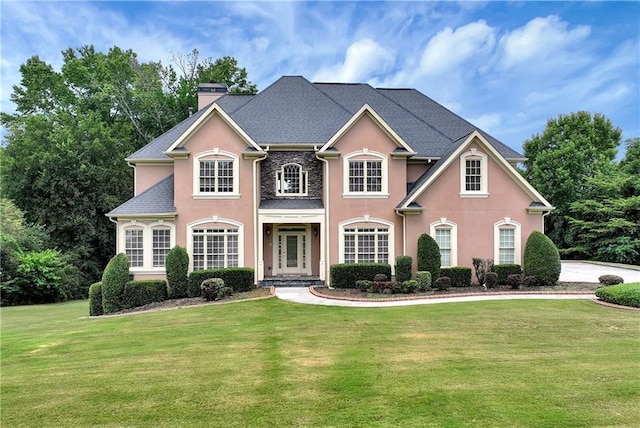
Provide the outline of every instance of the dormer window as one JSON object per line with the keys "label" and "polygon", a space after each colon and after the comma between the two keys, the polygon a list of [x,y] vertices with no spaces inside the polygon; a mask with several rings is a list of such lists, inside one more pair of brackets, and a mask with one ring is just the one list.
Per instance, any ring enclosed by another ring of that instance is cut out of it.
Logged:
{"label": "dormer window", "polygon": [[488,197],[488,181],[487,164],[488,158],[486,154],[480,152],[473,147],[469,152],[463,153],[460,158],[460,197],[472,197],[484,198]]}
{"label": "dormer window", "polygon": [[235,198],[239,197],[239,188],[238,159],[236,155],[216,149],[212,151],[204,152],[194,157],[194,162],[193,166],[194,170],[193,196],[196,198]]}
{"label": "dormer window", "polygon": [[301,165],[293,163],[283,165],[281,169],[276,172],[276,194],[279,196],[307,196],[307,171],[303,171]]}

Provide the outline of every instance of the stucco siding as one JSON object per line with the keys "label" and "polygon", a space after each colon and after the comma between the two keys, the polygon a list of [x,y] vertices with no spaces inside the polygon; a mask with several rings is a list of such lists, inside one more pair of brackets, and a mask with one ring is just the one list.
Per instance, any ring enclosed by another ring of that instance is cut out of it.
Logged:
{"label": "stucco siding", "polygon": [[135,192],[134,196],[136,196],[148,189],[163,179],[174,173],[174,169],[173,164],[160,164],[156,165],[142,164],[137,164],[135,167]]}

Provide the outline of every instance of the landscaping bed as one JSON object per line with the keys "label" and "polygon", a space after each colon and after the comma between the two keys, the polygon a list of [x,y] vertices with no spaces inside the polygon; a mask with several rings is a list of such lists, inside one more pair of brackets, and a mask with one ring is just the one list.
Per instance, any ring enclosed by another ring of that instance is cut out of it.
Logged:
{"label": "landscaping bed", "polygon": [[314,287],[315,291],[327,297],[344,298],[370,299],[372,300],[394,298],[392,299],[404,298],[433,297],[450,295],[471,294],[508,293],[513,293],[524,294],[534,292],[563,293],[594,293],[596,289],[603,286],[598,283],[586,283],[560,282],[553,286],[522,287],[518,289],[513,289],[508,286],[499,286],[495,288],[485,290],[483,287],[475,285],[468,287],[452,287],[447,290],[442,290],[432,289],[428,291],[408,294],[386,294],[362,292],[355,288],[340,288]]}

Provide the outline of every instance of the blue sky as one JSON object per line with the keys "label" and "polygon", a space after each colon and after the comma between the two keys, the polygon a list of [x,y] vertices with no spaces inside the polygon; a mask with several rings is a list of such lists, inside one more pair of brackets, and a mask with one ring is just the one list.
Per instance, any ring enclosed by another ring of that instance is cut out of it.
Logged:
{"label": "blue sky", "polygon": [[19,66],[35,54],[58,69],[62,62],[61,50],[91,44],[104,53],[113,45],[135,51],[141,61],[171,62],[172,55],[198,49],[202,58],[232,55],[247,69],[250,80],[263,89],[282,75],[302,75],[311,81],[366,82],[379,87],[414,87],[522,153],[522,142],[543,130],[548,119],[580,110],[602,113],[623,130],[623,139],[640,137],[640,2],[226,2],[10,2],[0,2],[1,22],[0,68],[1,74],[0,109],[11,113],[10,88],[20,82]]}

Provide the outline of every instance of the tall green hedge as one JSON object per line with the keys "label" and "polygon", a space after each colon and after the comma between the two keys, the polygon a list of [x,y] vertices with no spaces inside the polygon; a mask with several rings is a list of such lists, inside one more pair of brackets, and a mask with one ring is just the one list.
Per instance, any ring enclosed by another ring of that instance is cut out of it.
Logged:
{"label": "tall green hedge", "polygon": [[189,275],[189,280],[187,292],[189,297],[197,297],[201,296],[201,291],[200,286],[204,280],[211,278],[220,278],[224,281],[225,285],[232,288],[234,292],[249,291],[255,287],[254,278],[254,268],[224,268],[222,269],[214,269],[194,271]]}
{"label": "tall green hedge", "polygon": [[526,243],[523,257],[524,261],[523,272],[525,277],[530,276],[536,277],[538,282],[544,285],[553,285],[558,281],[561,271],[561,262],[559,253],[556,247],[550,239],[539,231],[534,231],[529,236]]}
{"label": "tall green hedge", "polygon": [[146,305],[151,303],[163,301],[167,299],[167,284],[165,280],[136,280],[125,283],[123,301],[123,309],[127,309]]}
{"label": "tall green hedge", "polygon": [[127,257],[124,253],[119,253],[110,260],[103,273],[102,280],[102,301],[104,314],[107,314],[119,311],[123,309],[124,288],[126,283],[130,280],[129,269],[129,261]]}
{"label": "tall green hedge", "polygon": [[417,250],[417,271],[427,271],[431,273],[432,278],[436,279],[440,276],[441,258],[439,247],[434,239],[424,232],[418,239]]}
{"label": "tall green hedge", "polygon": [[595,293],[598,298],[603,301],[620,305],[640,308],[640,283],[632,283],[630,284],[622,284],[598,288]]}
{"label": "tall green hedge", "polygon": [[98,282],[93,284],[89,288],[89,312],[90,316],[98,316],[103,315],[102,296],[102,282]]}
{"label": "tall green hedge", "polygon": [[397,256],[396,259],[395,273],[395,277],[396,281],[401,282],[411,280],[412,276],[412,267],[413,261],[412,257],[408,256]]}
{"label": "tall green hedge", "polygon": [[166,269],[168,288],[168,297],[172,299],[187,297],[188,280],[189,258],[188,254],[185,248],[179,246],[175,246],[168,252],[166,260]]}
{"label": "tall green hedge", "polygon": [[465,267],[449,267],[445,268],[442,268],[440,275],[451,278],[451,286],[456,287],[467,287],[471,285],[471,279],[472,275],[471,268]]}
{"label": "tall green hedge", "polygon": [[331,286],[338,288],[355,288],[357,280],[367,280],[372,281],[377,274],[384,274],[387,278],[391,278],[391,265],[382,263],[346,263],[342,264],[331,265],[330,272]]}
{"label": "tall green hedge", "polygon": [[493,271],[496,273],[497,277],[498,284],[503,285],[507,285],[509,275],[515,275],[523,273],[521,267],[519,264],[499,264],[493,266]]}

